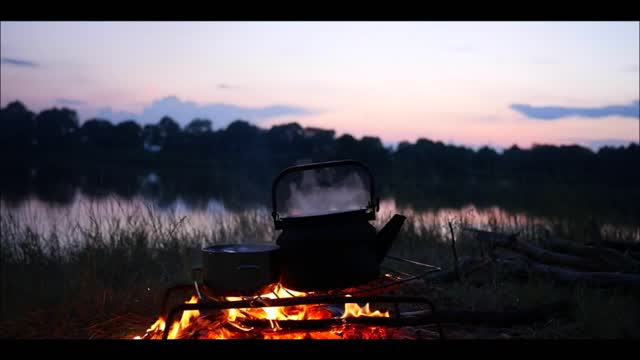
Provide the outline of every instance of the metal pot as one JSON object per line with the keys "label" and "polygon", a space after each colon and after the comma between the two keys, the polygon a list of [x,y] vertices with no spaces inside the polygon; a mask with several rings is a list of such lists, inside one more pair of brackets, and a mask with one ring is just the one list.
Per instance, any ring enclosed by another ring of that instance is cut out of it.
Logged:
{"label": "metal pot", "polygon": [[254,295],[265,286],[279,281],[280,274],[278,260],[279,246],[274,244],[225,244],[205,247],[202,250],[203,278],[204,282],[214,294],[229,296]]}

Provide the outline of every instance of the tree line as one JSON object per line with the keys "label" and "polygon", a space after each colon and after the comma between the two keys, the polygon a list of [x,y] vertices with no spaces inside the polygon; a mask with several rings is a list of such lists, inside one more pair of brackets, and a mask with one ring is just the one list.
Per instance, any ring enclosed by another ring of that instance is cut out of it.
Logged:
{"label": "tree line", "polygon": [[214,130],[210,119],[194,119],[183,128],[170,116],[164,116],[155,124],[140,125],[134,119],[114,124],[110,120],[95,118],[80,123],[76,111],[68,108],[53,108],[34,113],[17,100],[0,109],[0,164],[6,168],[24,167],[97,167],[119,169],[160,169],[160,171],[198,169],[220,180],[226,176],[248,179],[261,186],[268,185],[280,170],[301,160],[322,161],[349,158],[362,160],[371,167],[381,184],[393,188],[419,188],[427,184],[445,184],[453,182],[512,182],[528,184],[558,183],[569,184],[602,184],[620,186],[636,186],[640,181],[640,145],[633,143],[625,147],[603,147],[596,151],[577,145],[556,146],[550,145],[535,145],[526,150],[515,145],[501,152],[485,146],[477,150],[422,138],[413,143],[403,141],[394,149],[384,146],[380,138],[367,136],[357,139],[348,134],[337,137],[334,130],[306,127],[293,123],[273,126],[269,129],[263,129],[243,120],[236,120],[223,129]]}

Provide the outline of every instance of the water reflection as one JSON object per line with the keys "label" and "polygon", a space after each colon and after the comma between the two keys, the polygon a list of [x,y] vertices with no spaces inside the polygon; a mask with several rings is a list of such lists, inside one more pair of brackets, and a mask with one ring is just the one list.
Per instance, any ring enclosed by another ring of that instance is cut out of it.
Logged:
{"label": "water reflection", "polygon": [[[243,242],[247,236],[252,237],[252,241],[269,241],[275,238],[270,207],[257,205],[243,210],[227,209],[223,201],[212,199],[203,200],[196,206],[191,202],[178,196],[173,202],[160,205],[142,196],[126,198],[113,194],[96,198],[76,190],[68,197],[73,200],[64,204],[46,201],[34,196],[28,198],[15,205],[0,200],[3,217],[9,217],[29,226],[35,233],[46,234],[55,233],[66,243],[82,238],[80,231],[89,231],[107,236],[115,231],[140,227],[150,232],[179,231],[181,235],[203,238],[203,243],[221,233],[237,233],[237,242]],[[472,205],[468,205],[458,208],[417,209],[404,203],[399,203],[393,198],[385,198],[380,201],[380,210],[374,225],[379,228],[394,214],[399,213],[408,217],[407,226],[414,226],[413,230],[418,233],[426,228],[438,230],[444,239],[448,237],[447,223],[451,221],[454,225],[481,228],[490,228],[491,226],[517,228],[528,226],[548,225],[555,220],[548,217],[533,216],[524,212],[509,211],[497,206],[483,208]],[[603,224],[603,231],[626,231],[636,238],[640,238],[638,227]]]}
{"label": "water reflection", "polygon": [[[214,238],[220,231],[233,233],[233,238],[251,237],[268,240],[274,233],[271,215],[271,177],[252,177],[236,172],[211,169],[146,169],[138,167],[125,169],[105,167],[88,169],[58,167],[18,168],[7,170],[0,178],[0,216],[15,219],[42,235],[57,231],[67,242],[80,237],[77,233],[80,229],[92,227],[105,233],[126,226],[135,226],[162,231],[174,226],[204,240]],[[507,182],[451,181],[437,185],[426,183],[385,188],[383,183],[379,184],[382,198],[379,219],[375,224],[379,226],[395,213],[401,213],[409,217],[411,224],[430,224],[444,232],[448,221],[467,226],[488,227],[508,224],[512,228],[540,224],[578,228],[595,219],[602,231],[628,238],[640,240],[640,209],[637,205],[640,201],[640,188],[611,188],[588,185],[568,187],[561,184],[519,185]]]}
{"label": "water reflection", "polygon": [[90,229],[106,233],[123,228],[140,226],[149,231],[158,231],[157,227],[165,227],[178,222],[181,231],[191,233],[207,233],[216,232],[225,227],[233,227],[236,218],[244,216],[268,217],[269,211],[263,207],[257,207],[243,211],[229,211],[221,201],[210,199],[196,206],[179,198],[168,204],[159,205],[141,196],[135,196],[129,199],[113,194],[98,198],[88,196],[76,190],[69,198],[70,202],[63,204],[45,201],[37,197],[30,197],[17,204],[0,201],[3,216],[11,217],[28,226],[36,233],[45,234],[55,233],[72,240],[80,229]]}

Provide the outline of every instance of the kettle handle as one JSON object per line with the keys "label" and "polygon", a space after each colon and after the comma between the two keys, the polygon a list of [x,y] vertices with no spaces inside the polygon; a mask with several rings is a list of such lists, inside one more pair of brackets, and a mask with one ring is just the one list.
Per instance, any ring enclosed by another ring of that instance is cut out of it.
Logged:
{"label": "kettle handle", "polygon": [[379,200],[375,195],[375,187],[374,178],[372,172],[365,164],[360,161],[349,159],[344,160],[321,162],[308,164],[288,167],[280,172],[273,182],[272,187],[272,216],[275,223],[279,222],[280,218],[277,211],[276,194],[277,185],[283,177],[292,173],[331,167],[344,166],[355,166],[359,167],[365,171],[369,178],[370,201],[367,207],[377,212],[379,209]]}

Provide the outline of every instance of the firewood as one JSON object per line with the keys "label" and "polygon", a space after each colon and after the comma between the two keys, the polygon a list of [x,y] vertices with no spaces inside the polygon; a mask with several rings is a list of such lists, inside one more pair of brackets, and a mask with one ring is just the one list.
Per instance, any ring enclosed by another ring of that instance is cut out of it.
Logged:
{"label": "firewood", "polygon": [[525,255],[533,260],[548,264],[564,266],[582,270],[595,271],[605,271],[614,270],[610,266],[577,256],[563,254],[547,250],[533,245],[518,238],[518,233],[509,235],[468,228],[464,229],[475,233],[478,240],[489,243],[491,247],[504,247]]}
{"label": "firewood", "polygon": [[[481,324],[491,326],[510,326],[520,324],[528,324],[544,320],[555,315],[568,315],[571,311],[573,305],[564,302],[546,304],[530,309],[507,311],[478,311],[456,310],[439,310],[434,313],[430,312],[424,313],[416,313],[412,316],[405,316],[398,318],[370,317],[360,317],[341,319],[304,320],[292,320],[278,321],[278,326],[284,330],[307,330],[326,329],[345,324],[356,324],[372,326],[400,327],[413,326],[420,326],[436,324]],[[243,325],[259,329],[267,329],[271,327],[271,323],[267,320],[241,320]]]}
{"label": "firewood", "polygon": [[628,241],[619,241],[605,240],[598,243],[592,242],[587,242],[586,245],[595,246],[612,249],[619,251],[633,257],[637,260],[640,260],[640,243],[636,242]]}
{"label": "firewood", "polygon": [[636,273],[640,271],[640,262],[616,250],[610,248],[582,245],[576,242],[564,240],[551,235],[547,232],[547,236],[543,240],[543,246],[547,247],[553,250],[569,253],[579,256],[585,257],[609,267],[610,269]]}
{"label": "firewood", "polygon": [[561,283],[567,283],[571,284],[580,282],[595,286],[609,287],[616,286],[621,286],[631,288],[640,288],[640,275],[615,272],[586,272],[573,270],[539,263],[526,259],[497,259],[496,263],[511,273],[527,274],[531,273],[545,277]]}
{"label": "firewood", "polygon": [[604,240],[606,241],[602,241],[602,246],[613,248],[624,251],[629,250],[640,252],[640,243],[629,241],[620,241]]}

